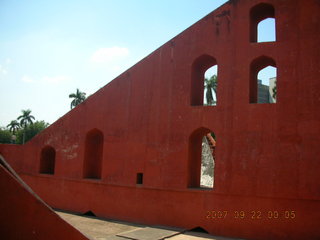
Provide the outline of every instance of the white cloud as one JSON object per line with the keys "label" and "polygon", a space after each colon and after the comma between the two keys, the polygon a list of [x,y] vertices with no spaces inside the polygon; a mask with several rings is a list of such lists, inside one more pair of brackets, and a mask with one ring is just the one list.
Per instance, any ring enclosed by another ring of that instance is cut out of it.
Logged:
{"label": "white cloud", "polygon": [[12,61],[10,58],[7,58],[4,63],[5,64],[0,64],[0,77],[3,78],[9,73],[8,68],[11,66],[9,66]]}
{"label": "white cloud", "polygon": [[99,63],[111,62],[112,61],[127,57],[129,55],[129,51],[127,48],[114,46],[115,47],[105,48],[101,48],[94,52],[90,59],[92,62]]}
{"label": "white cloud", "polygon": [[5,75],[9,72],[1,65],[0,66],[0,74]]}
{"label": "white cloud", "polygon": [[59,84],[66,81],[70,80],[70,78],[66,76],[52,76],[54,77],[45,76],[39,79],[35,79],[27,75],[24,75],[21,80],[24,82],[29,83],[38,83],[55,84]]}
{"label": "white cloud", "polygon": [[33,83],[36,81],[30,77],[26,75],[24,75],[21,80],[24,82],[29,83]]}

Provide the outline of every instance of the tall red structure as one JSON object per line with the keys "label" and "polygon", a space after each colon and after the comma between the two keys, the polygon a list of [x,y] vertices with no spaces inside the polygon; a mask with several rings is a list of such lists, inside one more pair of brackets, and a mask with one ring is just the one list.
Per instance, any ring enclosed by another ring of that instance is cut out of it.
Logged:
{"label": "tall red structure", "polygon": [[[26,182],[52,207],[78,212],[93,211],[97,216],[151,224],[158,224],[188,228],[201,227],[212,234],[250,239],[320,239],[320,83],[319,79],[320,59],[319,49],[320,37],[320,0],[231,0],[168,42],[108,84],[23,146],[0,145],[0,153],[15,169]],[[199,142],[208,131],[214,132],[217,140],[215,152],[214,187],[210,189],[201,188],[199,183],[201,159]],[[257,104],[257,73],[266,66],[277,66],[277,104]],[[217,106],[203,106],[203,74],[212,65],[218,65]],[[257,43],[257,26],[260,21],[270,17],[276,20],[276,42]]]}

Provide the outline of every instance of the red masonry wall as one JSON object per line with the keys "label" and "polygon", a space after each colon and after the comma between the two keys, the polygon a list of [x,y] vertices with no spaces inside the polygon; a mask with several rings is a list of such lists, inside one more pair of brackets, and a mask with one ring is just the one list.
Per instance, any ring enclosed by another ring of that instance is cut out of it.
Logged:
{"label": "red masonry wall", "polygon": [[[200,226],[212,234],[250,239],[320,239],[320,231],[317,225],[320,221],[320,85],[319,76],[320,55],[318,50],[320,39],[320,2],[316,0],[231,0],[168,42],[104,87],[21,148],[19,155],[0,145],[0,151],[19,171],[21,175],[45,201],[54,207],[80,212],[92,211],[99,216],[145,223],[167,225],[189,228]],[[191,166],[189,138],[196,131],[203,128],[210,129],[215,133],[217,139],[213,189],[190,188],[188,182],[195,176]],[[255,98],[251,79],[255,70],[270,64],[277,67],[277,104],[255,104],[249,102]],[[202,106],[192,103],[193,97],[200,93],[193,77],[207,64],[218,64],[218,106]],[[86,135],[93,129],[100,131],[103,135],[101,179],[83,179]],[[261,15],[274,16],[276,20],[276,42],[255,43],[250,28]],[[41,149],[49,145],[56,150],[54,175],[39,174]],[[143,184],[136,185],[137,173],[143,173]]]}
{"label": "red masonry wall", "polygon": [[54,240],[59,239],[82,240],[88,240],[80,232],[67,223],[51,210],[45,204],[29,191],[28,192],[27,187],[20,182],[5,168],[0,163],[0,187],[1,191],[0,204],[0,231],[1,239],[12,240],[20,239],[29,240],[39,239],[40,240]]}

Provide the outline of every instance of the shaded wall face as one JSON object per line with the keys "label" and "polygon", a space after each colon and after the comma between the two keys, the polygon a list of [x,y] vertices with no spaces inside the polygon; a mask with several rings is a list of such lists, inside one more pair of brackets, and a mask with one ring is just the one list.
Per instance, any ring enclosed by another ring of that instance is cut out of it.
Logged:
{"label": "shaded wall face", "polygon": [[201,152],[202,146],[201,148],[203,134],[198,136],[191,136],[189,142],[189,170],[188,177],[189,181],[188,183],[188,187],[192,187],[196,188],[200,187],[200,182],[201,162]]}
{"label": "shaded wall face", "polygon": [[83,170],[83,177],[85,178],[89,178],[100,179],[101,177],[102,164],[103,144],[103,135],[100,131],[96,130],[89,132],[86,137],[85,146],[85,154]]}
{"label": "shaded wall face", "polygon": [[44,147],[46,148],[42,149],[40,159],[40,173],[47,174],[54,174],[55,165],[55,161],[56,153],[54,148],[50,147]]}
{"label": "shaded wall face", "polygon": [[28,190],[29,187],[22,182],[18,181],[11,173],[0,164],[0,188],[2,192],[2,195],[0,199],[0,223],[1,221],[0,234],[2,239],[19,239],[32,240],[34,239],[45,240],[61,239],[80,240],[88,239],[70,225],[64,221],[47,206],[35,195]]}

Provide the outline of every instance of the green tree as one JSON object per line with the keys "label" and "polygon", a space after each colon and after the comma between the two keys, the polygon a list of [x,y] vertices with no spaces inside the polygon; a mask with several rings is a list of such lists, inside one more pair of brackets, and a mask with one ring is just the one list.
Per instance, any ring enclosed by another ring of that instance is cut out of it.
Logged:
{"label": "green tree", "polygon": [[11,143],[11,134],[9,130],[4,128],[0,128],[0,143],[6,144]]}
{"label": "green tree", "polygon": [[276,99],[277,91],[277,84],[276,86],[277,82],[278,81],[275,81],[275,85],[272,89],[273,95],[272,95],[274,99]]}
{"label": "green tree", "polygon": [[35,119],[35,117],[31,115],[31,110],[29,109],[25,110],[22,110],[22,116],[21,114],[18,118],[19,121],[20,119],[20,125],[25,128],[28,124],[32,124]]}
{"label": "green tree", "polygon": [[9,130],[12,134],[11,141],[11,143],[15,144],[16,142],[16,132],[20,129],[20,125],[17,120],[13,120],[10,122],[11,123],[7,125],[7,128],[9,128]]}
{"label": "green tree", "polygon": [[77,89],[76,93],[71,93],[69,96],[69,98],[73,98],[73,100],[71,102],[71,110],[74,106],[75,107],[81,103],[86,99],[86,93],[79,91],[79,89]]}
{"label": "green tree", "polygon": [[49,126],[49,124],[44,121],[36,121],[32,124],[27,125],[25,129],[18,131],[17,136],[17,143],[21,144],[22,143],[27,142],[43,130]]}
{"label": "green tree", "polygon": [[6,126],[8,127],[10,132],[13,134],[15,134],[17,130],[21,129],[20,128],[20,125],[17,120],[13,120]]}
{"label": "green tree", "polygon": [[213,75],[213,76],[208,79],[209,78],[205,78],[205,83],[204,87],[206,91],[206,97],[207,105],[215,105],[216,103],[216,102],[213,97],[213,93],[214,93],[216,97],[217,83],[217,75]]}
{"label": "green tree", "polygon": [[22,142],[24,145],[25,141],[25,134],[26,126],[27,128],[28,124],[32,124],[31,125],[33,124],[33,120],[35,120],[35,117],[31,115],[31,110],[29,109],[25,110],[22,110],[22,116],[21,114],[18,118],[19,121],[20,119],[20,124],[23,128],[23,140]]}

